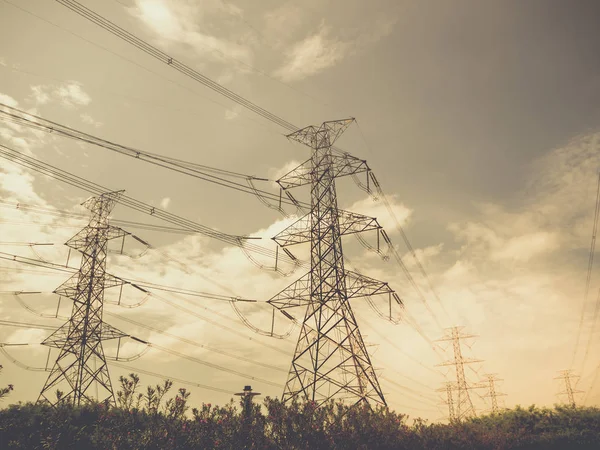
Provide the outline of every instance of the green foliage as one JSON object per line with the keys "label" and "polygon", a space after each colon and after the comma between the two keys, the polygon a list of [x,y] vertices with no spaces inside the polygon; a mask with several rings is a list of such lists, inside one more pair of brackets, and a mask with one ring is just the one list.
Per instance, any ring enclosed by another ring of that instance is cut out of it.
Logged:
{"label": "green foliage", "polygon": [[147,388],[145,395],[137,392],[140,388],[139,378],[134,373],[120,379],[120,389],[117,394],[118,407],[110,408],[103,404],[92,404],[81,407],[73,407],[63,404],[55,408],[47,405],[19,404],[0,410],[0,448],[5,449],[208,449],[373,449],[437,449],[441,450],[462,449],[600,449],[600,410],[596,408],[578,408],[559,406],[551,409],[532,406],[526,409],[520,407],[495,414],[449,424],[430,424],[418,418],[410,425],[406,416],[381,407],[372,409],[365,405],[348,406],[341,403],[329,402],[318,408],[311,402],[292,402],[284,405],[279,399],[265,398],[262,406],[254,403],[247,408],[237,406],[233,401],[221,407],[205,404],[189,411],[188,404],[190,393],[182,388],[171,398],[164,400],[172,386],[171,382]]}

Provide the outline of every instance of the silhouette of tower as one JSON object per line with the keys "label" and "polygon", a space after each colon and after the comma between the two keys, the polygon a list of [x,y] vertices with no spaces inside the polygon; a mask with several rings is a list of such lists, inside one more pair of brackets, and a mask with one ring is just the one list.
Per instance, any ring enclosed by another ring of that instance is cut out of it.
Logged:
{"label": "silhouette of tower", "polygon": [[456,408],[456,419],[460,420],[466,417],[475,417],[476,413],[472,401],[470,397],[469,390],[474,388],[474,386],[470,386],[467,382],[464,369],[465,364],[480,362],[482,360],[466,359],[462,356],[461,339],[477,337],[474,335],[461,334],[462,327],[454,327],[447,330],[445,337],[438,340],[439,342],[446,341],[452,341],[454,359],[440,364],[438,366],[455,366],[456,372],[456,389],[457,393]]}
{"label": "silhouette of tower", "polygon": [[346,154],[338,155],[332,152],[333,143],[355,119],[324,122],[320,127],[310,126],[290,134],[289,138],[304,144],[312,149],[311,158],[278,180],[283,190],[305,185],[311,186],[311,211],[273,238],[285,251],[287,246],[310,242],[311,267],[308,273],[268,301],[281,310],[294,307],[307,307],[283,395],[283,402],[299,397],[321,404],[332,398],[344,399],[354,403],[363,402],[385,404],[385,400],[349,301],[350,298],[388,293],[401,305],[400,300],[387,284],[345,269],[341,235],[381,229],[376,219],[338,209],[335,178],[369,171],[366,162]]}
{"label": "silhouette of tower", "polygon": [[[42,343],[47,346],[57,348],[60,352],[44,386],[41,391],[38,402],[63,403],[77,405],[94,400],[89,391],[95,385],[102,389],[96,400],[116,404],[102,344],[105,340],[123,337],[127,335],[103,322],[103,312],[104,290],[110,287],[121,285],[122,281],[106,273],[106,264],[108,241],[128,234],[121,229],[109,225],[108,217],[123,191],[106,193],[89,199],[82,204],[92,212],[89,224],[66,243],[70,248],[78,250],[82,253],[80,270],[53,292],[74,300],[70,319]],[[62,395],[52,399],[51,392],[55,389],[61,390]]]}

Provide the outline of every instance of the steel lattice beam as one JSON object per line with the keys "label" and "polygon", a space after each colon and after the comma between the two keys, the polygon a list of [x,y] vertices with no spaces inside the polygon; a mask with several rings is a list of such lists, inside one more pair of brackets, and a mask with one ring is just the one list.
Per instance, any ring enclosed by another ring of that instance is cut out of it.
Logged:
{"label": "steel lattice beam", "polygon": [[[43,342],[46,346],[61,349],[41,392],[37,402],[64,403],[76,405],[92,401],[105,401],[111,404],[115,403],[114,395],[102,344],[104,340],[126,337],[124,333],[103,322],[103,312],[104,290],[109,287],[120,285],[122,281],[105,273],[108,241],[126,235],[123,230],[109,225],[108,217],[123,191],[118,191],[91,198],[82,204],[92,211],[89,224],[65,244],[81,252],[82,256],[79,272],[56,289],[55,293],[68,297],[74,301],[70,319]],[[95,383],[98,387],[98,399],[91,395],[91,389]],[[64,394],[59,398],[54,395],[56,389]]]}
{"label": "steel lattice beam", "polygon": [[476,417],[476,412],[474,406],[470,397],[469,390],[480,386],[470,386],[467,381],[464,369],[465,364],[481,362],[481,360],[467,359],[462,356],[461,339],[471,338],[476,336],[463,334],[461,331],[463,327],[454,327],[449,329],[445,337],[437,341],[448,341],[452,342],[454,359],[437,365],[440,366],[455,366],[457,380],[455,386],[457,393],[454,416],[458,420],[470,417]]}
{"label": "steel lattice beam", "polygon": [[287,136],[312,148],[312,158],[278,180],[283,189],[306,185],[311,185],[311,212],[273,238],[282,247],[307,242],[311,245],[311,271],[268,301],[281,310],[293,307],[305,307],[306,310],[283,396],[283,402],[302,397],[320,404],[334,398],[346,400],[353,403],[363,402],[386,405],[385,400],[349,301],[350,298],[393,292],[385,283],[345,270],[341,235],[381,229],[375,219],[338,209],[335,178],[370,170],[365,162],[349,155],[336,156],[332,154],[332,144],[355,119],[324,122],[320,127],[310,126]]}

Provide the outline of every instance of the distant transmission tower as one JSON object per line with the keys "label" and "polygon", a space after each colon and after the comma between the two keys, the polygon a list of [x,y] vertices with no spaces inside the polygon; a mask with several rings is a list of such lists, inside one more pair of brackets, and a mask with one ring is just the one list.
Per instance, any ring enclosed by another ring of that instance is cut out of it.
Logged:
{"label": "distant transmission tower", "polygon": [[349,301],[350,298],[387,293],[400,304],[400,300],[387,284],[344,269],[341,235],[381,229],[376,219],[338,209],[335,178],[369,171],[365,162],[346,154],[336,155],[332,153],[332,146],[335,141],[355,119],[324,122],[320,127],[310,126],[288,135],[289,138],[304,144],[312,149],[312,157],[277,181],[283,190],[304,185],[311,185],[311,209],[309,213],[273,238],[287,252],[286,246],[310,242],[311,254],[311,270],[268,302],[280,309],[303,306],[306,310],[283,396],[283,402],[299,397],[321,404],[332,398],[344,399],[356,403],[361,402],[385,404],[385,400]]}
{"label": "distant transmission tower", "polygon": [[482,385],[488,389],[488,393],[482,397],[490,398],[492,403],[491,412],[494,414],[499,412],[498,399],[499,396],[503,396],[507,395],[496,391],[496,382],[503,381],[503,380],[497,378],[495,374],[485,374],[486,380],[482,381]]}
{"label": "distant transmission tower", "polygon": [[[108,241],[126,235],[123,230],[109,225],[108,216],[123,191],[106,193],[89,199],[82,204],[92,212],[89,224],[66,243],[70,248],[78,250],[82,253],[80,270],[53,292],[74,300],[70,319],[43,342],[44,345],[60,349],[60,353],[38,398],[38,402],[63,403],[78,405],[94,400],[89,392],[94,385],[102,388],[102,393],[98,392],[96,400],[115,404],[113,390],[103,349],[102,341],[126,336],[127,335],[103,322],[103,311],[104,289],[122,284],[120,280],[105,273]],[[53,396],[54,389],[60,389],[63,393],[62,397]]]}
{"label": "distant transmission tower", "polygon": [[457,420],[454,404],[453,391],[456,390],[456,384],[453,382],[445,382],[442,388],[437,389],[437,392],[442,392],[446,394],[446,399],[442,402],[448,406],[449,415],[448,416],[450,422]]}
{"label": "distant transmission tower", "polygon": [[475,417],[476,413],[471,399],[469,394],[469,390],[474,388],[474,386],[470,386],[467,382],[463,365],[471,363],[480,362],[482,360],[466,359],[462,356],[462,351],[460,341],[463,339],[477,337],[474,335],[466,335],[461,333],[462,327],[454,327],[447,330],[445,337],[438,340],[439,342],[446,341],[451,341],[453,345],[454,359],[440,364],[438,366],[455,366],[456,370],[456,389],[457,393],[456,412],[457,421],[469,417]]}
{"label": "distant transmission tower", "polygon": [[565,390],[558,393],[560,395],[566,394],[567,398],[568,404],[574,407],[576,406],[575,395],[584,392],[579,390],[575,390],[572,383],[572,380],[580,377],[576,375],[575,376],[572,370],[564,370],[560,371],[559,370],[560,376],[554,378],[559,379],[564,381]]}

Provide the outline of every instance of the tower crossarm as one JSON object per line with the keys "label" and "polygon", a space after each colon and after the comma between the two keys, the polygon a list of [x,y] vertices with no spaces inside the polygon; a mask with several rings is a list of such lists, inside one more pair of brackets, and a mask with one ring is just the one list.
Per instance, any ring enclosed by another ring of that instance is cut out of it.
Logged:
{"label": "tower crossarm", "polygon": [[[279,233],[272,239],[282,247],[303,243],[310,242],[313,231],[311,220],[311,214],[307,214]],[[371,217],[343,210],[339,210],[339,219],[340,235],[346,235],[369,231],[382,229],[376,218]]]}
{"label": "tower crossarm", "polygon": [[[311,274],[308,273],[289,285],[267,302],[280,310],[295,307],[305,306],[309,304],[319,290],[320,286],[315,286],[315,292],[311,292]],[[398,303],[402,303],[395,291],[391,289],[388,283],[379,281],[361,274],[351,271],[346,271],[345,276],[347,295],[347,299],[384,294],[391,294]]]}
{"label": "tower crossarm", "polygon": [[[89,228],[85,228],[67,241],[65,245],[71,248],[79,251],[84,254],[89,246]],[[123,230],[121,228],[109,225],[99,226],[94,228],[101,233],[102,239],[107,241],[129,235],[130,233]]]}
{"label": "tower crossarm", "polygon": [[[75,327],[71,327],[69,323],[66,323],[58,329],[43,341],[42,344],[47,346],[61,349],[70,343],[69,334],[73,332]],[[100,341],[128,337],[129,335],[102,321],[99,332],[94,334],[95,338]],[[72,339],[72,345],[77,344],[77,340]],[[75,351],[74,346],[71,352]]]}
{"label": "tower crossarm", "polygon": [[[55,294],[70,298],[76,298],[80,288],[79,284],[81,275],[78,271],[66,281],[53,291]],[[127,283],[120,278],[105,272],[104,277],[103,289],[107,289],[113,287],[120,286]]]}
{"label": "tower crossarm", "polygon": [[273,297],[267,302],[280,310],[293,307],[306,306],[310,301],[310,273],[308,273],[303,276],[285,288]]}
{"label": "tower crossarm", "polygon": [[[462,358],[464,359],[461,359],[460,363],[465,364],[474,363],[478,363],[483,362],[483,360]],[[437,364],[436,366],[440,367],[445,366],[454,366],[458,363],[454,360],[450,360],[452,361],[447,361]]]}
{"label": "tower crossarm", "polygon": [[[358,273],[350,271],[346,271],[346,285],[348,298],[353,298],[384,294],[395,294],[395,291],[389,287],[388,283],[379,281]],[[399,302],[399,296],[397,300]]]}
{"label": "tower crossarm", "polygon": [[313,149],[317,149],[331,147],[337,139],[355,120],[352,116],[351,118],[340,120],[333,120],[324,122],[319,127],[312,125],[305,127],[285,136],[290,140],[294,140],[307,146]]}
{"label": "tower crossarm", "polygon": [[[328,156],[331,160],[331,170],[334,178],[352,175],[370,171],[366,161],[347,154],[337,155],[332,155]],[[284,190],[310,184],[313,180],[313,161],[310,159],[301,164],[291,171],[281,177],[277,182]]]}

